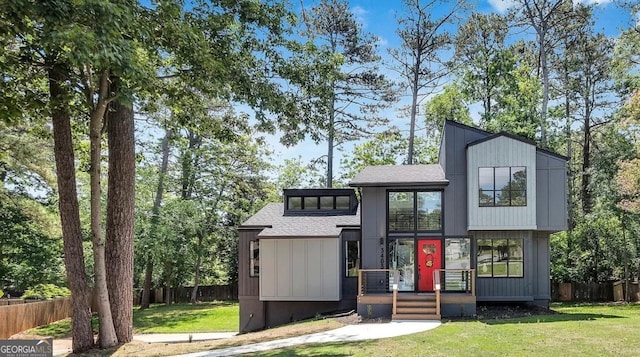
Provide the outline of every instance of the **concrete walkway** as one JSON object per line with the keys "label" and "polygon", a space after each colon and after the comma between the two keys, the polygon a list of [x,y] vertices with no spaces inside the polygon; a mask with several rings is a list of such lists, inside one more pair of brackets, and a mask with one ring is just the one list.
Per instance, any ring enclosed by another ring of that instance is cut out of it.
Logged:
{"label": "concrete walkway", "polygon": [[[355,341],[388,338],[393,337],[427,331],[440,326],[440,321],[394,321],[387,323],[378,323],[370,324],[364,323],[348,325],[332,330],[295,337],[216,350],[195,353],[183,355],[183,357],[203,357],[230,356],[247,353],[253,353],[311,343],[326,343],[346,341]],[[190,335],[192,341],[200,341],[229,338],[235,336],[237,332],[226,332],[222,333],[205,333],[153,334],[134,335],[133,340],[151,343],[170,343],[189,342]],[[53,356],[71,353],[71,338],[53,340]]]}
{"label": "concrete walkway", "polygon": [[440,321],[395,321],[390,323],[368,324],[361,324],[347,325],[333,330],[301,336],[235,347],[182,355],[182,357],[203,357],[230,356],[247,353],[253,353],[305,344],[316,343],[326,343],[348,341],[355,341],[388,338],[393,337],[427,331],[435,328],[440,325]]}
{"label": "concrete walkway", "polygon": [[[222,332],[220,333],[183,333],[161,334],[142,334],[133,336],[133,340],[150,343],[176,343],[194,341],[201,341],[230,338],[238,334],[235,332]],[[71,338],[66,338],[62,339],[55,339],[53,342],[53,355],[55,356],[64,354],[68,354],[72,352],[72,343]]]}

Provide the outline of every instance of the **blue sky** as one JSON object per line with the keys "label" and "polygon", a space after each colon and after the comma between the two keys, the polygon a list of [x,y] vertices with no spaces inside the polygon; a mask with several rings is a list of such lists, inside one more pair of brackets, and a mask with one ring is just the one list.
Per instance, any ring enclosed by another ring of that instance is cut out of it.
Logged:
{"label": "blue sky", "polygon": [[[397,27],[395,18],[396,14],[402,12],[401,0],[349,0],[351,10],[365,30],[379,37],[379,54],[388,60],[387,49],[399,47],[400,42],[396,32]],[[631,22],[629,15],[620,9],[610,0],[573,0],[579,2],[596,5],[595,13],[595,31],[603,32],[611,37],[617,37],[624,28],[628,28]],[[275,164],[280,163],[286,158],[302,157],[303,161],[308,161],[326,153],[326,143],[316,145],[309,141],[303,142],[293,147],[284,147],[278,143],[279,135],[267,137],[275,152],[272,158]],[[510,0],[472,0],[472,11],[484,13],[505,13],[510,7],[514,6],[514,2]],[[398,107],[408,103],[408,99],[406,95],[395,107],[385,112],[391,123],[401,128],[408,128],[408,119],[398,115]],[[340,159],[344,154],[338,151],[334,160],[334,174],[337,179],[340,175]],[[301,0],[306,8],[311,7],[319,1],[316,0]],[[534,40],[534,35],[531,31],[523,33],[519,28],[519,36],[526,36]],[[472,115],[477,117],[478,108],[472,106],[470,110]],[[342,148],[345,153],[353,149],[353,143]],[[298,11],[300,7],[300,0],[291,0]],[[394,77],[393,71],[387,71],[388,75]],[[444,2],[440,10],[447,6]],[[466,20],[460,19],[461,24]]]}

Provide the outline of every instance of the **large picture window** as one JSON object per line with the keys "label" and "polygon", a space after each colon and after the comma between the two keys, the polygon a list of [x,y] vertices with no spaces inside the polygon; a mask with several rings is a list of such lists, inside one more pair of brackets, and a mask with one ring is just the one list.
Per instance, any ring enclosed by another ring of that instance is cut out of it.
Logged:
{"label": "large picture window", "polygon": [[477,271],[478,277],[523,277],[523,239],[477,239]]}
{"label": "large picture window", "polygon": [[388,201],[389,232],[441,231],[442,227],[442,191],[400,191],[398,192],[389,192]]}
{"label": "large picture window", "polygon": [[521,166],[513,167],[480,167],[478,172],[479,176],[479,206],[483,207],[502,206],[526,206],[526,168]]}
{"label": "large picture window", "polygon": [[414,272],[415,266],[414,261],[415,247],[415,243],[413,239],[396,239],[390,240],[388,249],[389,255],[389,269],[399,270],[399,281],[391,283],[397,283],[399,291],[414,291],[415,274]]}

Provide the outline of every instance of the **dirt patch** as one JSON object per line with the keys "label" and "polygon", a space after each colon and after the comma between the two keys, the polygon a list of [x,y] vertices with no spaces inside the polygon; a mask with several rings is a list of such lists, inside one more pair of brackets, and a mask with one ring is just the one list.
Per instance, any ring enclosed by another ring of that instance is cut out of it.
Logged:
{"label": "dirt patch", "polygon": [[557,312],[540,306],[529,304],[478,304],[476,310],[477,318],[478,320],[499,319],[505,319],[518,318],[541,315],[548,315],[557,314]]}

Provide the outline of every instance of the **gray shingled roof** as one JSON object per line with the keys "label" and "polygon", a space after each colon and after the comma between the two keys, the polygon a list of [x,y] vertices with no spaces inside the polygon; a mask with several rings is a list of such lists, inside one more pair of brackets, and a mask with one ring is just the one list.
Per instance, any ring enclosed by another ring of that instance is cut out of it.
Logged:
{"label": "gray shingled roof", "polygon": [[431,185],[447,185],[449,181],[446,178],[442,167],[438,164],[432,164],[430,165],[396,165],[374,166],[367,166],[353,178],[349,185],[358,187],[365,186],[408,186]]}
{"label": "gray shingled roof", "polygon": [[359,212],[355,215],[323,216],[284,216],[284,207],[283,203],[269,203],[263,208],[241,225],[241,228],[260,227],[267,227],[257,236],[263,237],[339,237],[342,227],[347,226],[351,227],[360,225],[360,219]]}

